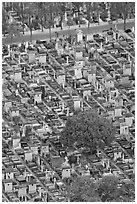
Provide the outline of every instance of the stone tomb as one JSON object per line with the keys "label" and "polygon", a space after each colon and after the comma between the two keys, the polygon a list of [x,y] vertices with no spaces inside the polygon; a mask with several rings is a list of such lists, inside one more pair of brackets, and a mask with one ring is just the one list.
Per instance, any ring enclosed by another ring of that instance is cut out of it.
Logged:
{"label": "stone tomb", "polygon": [[35,51],[29,51],[28,56],[29,54],[29,61],[30,65],[31,63],[35,63],[35,59],[36,61],[35,56]]}
{"label": "stone tomb", "polygon": [[77,42],[79,42],[83,41],[83,31],[81,30],[77,30]]}
{"label": "stone tomb", "polygon": [[39,55],[39,63],[44,64],[46,63],[46,54],[43,54]]}

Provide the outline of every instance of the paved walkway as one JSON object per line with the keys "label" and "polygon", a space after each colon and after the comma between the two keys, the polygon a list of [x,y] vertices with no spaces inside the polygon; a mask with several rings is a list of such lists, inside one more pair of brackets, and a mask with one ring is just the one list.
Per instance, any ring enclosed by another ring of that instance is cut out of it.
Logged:
{"label": "paved walkway", "polygon": [[[100,25],[94,23],[90,24],[90,25],[89,29],[85,24],[80,27],[77,25],[71,26],[70,28],[67,26],[62,29],[64,30],[62,30],[59,28],[52,28],[51,31],[51,36],[52,38],[56,38],[56,32],[58,32],[59,36],[66,35],[74,35],[76,34],[76,30],[79,29],[84,30],[82,31],[86,34],[91,33],[103,32],[101,31],[104,30],[111,28],[109,27],[113,27],[116,22],[113,22],[113,24],[109,24],[106,22],[101,22]],[[41,30],[33,31],[32,36],[32,41],[35,41],[40,39],[44,40],[45,39],[49,39],[50,37],[49,33],[49,29],[44,29],[43,33]],[[28,31],[23,35],[22,33],[21,37],[14,37],[12,42],[15,43],[19,43],[24,41],[30,41],[30,32]],[[135,20],[133,19],[131,19],[127,21],[127,28],[132,28],[134,25],[135,27]],[[6,44],[10,44],[11,42],[11,40],[9,36],[7,36],[2,38],[2,42]],[[118,29],[124,29],[123,20],[119,20],[117,24]]]}

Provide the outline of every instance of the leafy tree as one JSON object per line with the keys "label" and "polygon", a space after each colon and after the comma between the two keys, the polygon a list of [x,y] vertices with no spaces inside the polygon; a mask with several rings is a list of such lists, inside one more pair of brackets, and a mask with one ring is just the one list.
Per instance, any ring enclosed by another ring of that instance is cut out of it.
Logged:
{"label": "leafy tree", "polygon": [[111,2],[109,6],[110,6],[109,10],[110,8],[110,17],[111,19],[116,18],[114,19],[118,20],[119,14],[117,8],[118,10],[117,6],[118,8],[118,4],[115,2]]}
{"label": "leafy tree", "polygon": [[101,198],[101,199],[103,202],[110,201],[118,197],[119,193],[118,188],[117,189],[118,183],[119,181],[117,177],[113,176],[109,175],[111,176],[105,176],[98,182],[99,184],[98,191],[99,195]]}
{"label": "leafy tree", "polygon": [[73,2],[74,8],[77,9],[78,13],[80,12],[80,7],[83,7],[83,2]]}
{"label": "leafy tree", "polygon": [[88,25],[88,29],[90,25],[91,18],[92,14],[91,16],[93,10],[92,7],[92,3],[90,2],[86,2],[87,15]]}
{"label": "leafy tree", "polygon": [[5,35],[7,30],[8,24],[7,19],[7,15],[4,7],[2,7],[2,31],[5,37]]}
{"label": "leafy tree", "polygon": [[78,177],[72,181],[72,182],[68,188],[67,190],[69,199],[70,199],[70,202],[97,202],[101,201],[99,197],[96,189],[97,189],[96,183],[92,182],[94,181],[88,177],[84,177],[84,176],[82,177]]}
{"label": "leafy tree", "polygon": [[120,194],[119,199],[122,199],[124,203],[125,202],[132,202],[135,198],[135,185],[132,183],[124,183],[123,181],[121,188],[119,190],[119,196]]}
{"label": "leafy tree", "polygon": [[45,2],[47,3],[43,4],[44,9],[43,10],[44,17],[43,20],[44,26],[47,26],[49,28],[49,32],[50,38],[51,40],[51,29],[54,24],[54,14],[53,16],[54,12],[54,3],[49,2]]}
{"label": "leafy tree", "polygon": [[27,7],[24,8],[24,17],[27,16],[28,20],[28,25],[30,32],[30,41],[32,41],[32,33],[34,25],[33,20],[33,18],[36,14],[37,8],[35,3],[33,2],[29,3],[25,3],[27,4]]}
{"label": "leafy tree", "polygon": [[25,28],[24,24],[25,20],[25,15],[27,14],[26,11],[25,7],[29,4],[27,4],[24,2],[13,2],[13,7],[15,11],[16,11],[18,16],[20,17],[20,21],[22,22],[23,33],[24,35],[24,26]]}
{"label": "leafy tree", "polygon": [[13,22],[14,23],[9,24],[8,29],[8,33],[10,37],[11,43],[12,45],[13,39],[14,36],[21,37],[22,37],[22,35],[19,30],[18,26]]}
{"label": "leafy tree", "polygon": [[70,26],[74,25],[73,24],[73,22],[71,18],[69,17],[67,21],[67,25],[69,26],[69,36],[70,34]]}
{"label": "leafy tree", "polygon": [[100,3],[96,2],[93,2],[93,11],[95,11],[97,17],[98,23],[99,25],[100,16],[101,11],[102,13],[102,6],[101,8]]}
{"label": "leafy tree", "polygon": [[103,148],[105,144],[106,145],[109,145],[114,140],[114,136],[115,130],[111,123],[106,119],[100,116],[95,112],[91,110],[92,111],[79,112],[71,117],[69,117],[66,123],[66,125],[61,134],[61,136],[60,138],[65,147],[73,147],[75,142],[76,146],[82,146],[88,149],[92,152],[96,150],[97,147]]}
{"label": "leafy tree", "polygon": [[18,124],[20,121],[20,117],[19,116],[15,116],[14,118],[13,116],[13,120],[16,125],[18,125]]}
{"label": "leafy tree", "polygon": [[38,2],[37,4],[36,2],[37,12],[38,18],[40,19],[40,23],[42,27],[42,31],[43,33],[44,20],[46,15],[45,4],[44,2]]}
{"label": "leafy tree", "polygon": [[121,12],[123,17],[124,23],[124,31],[126,28],[126,20],[128,16],[129,8],[129,3],[127,2],[119,2],[119,14]]}
{"label": "leafy tree", "polygon": [[124,21],[124,31],[126,28],[126,21],[131,11],[131,10],[135,8],[135,3],[133,2],[114,2],[110,3],[110,8],[111,16],[113,16],[113,15],[117,17],[118,18],[121,14]]}
{"label": "leafy tree", "polygon": [[[103,202],[121,202],[129,202],[133,200],[134,196],[134,192],[133,192],[131,192],[131,188],[134,191],[134,185],[132,184],[126,184],[121,182],[119,177],[117,177],[113,175],[108,175],[110,176],[105,176],[100,180],[98,182],[98,190],[97,190],[100,197]],[[120,182],[121,184],[119,187]]]}
{"label": "leafy tree", "polygon": [[77,10],[78,14],[79,28],[80,26],[80,8],[83,7],[83,2],[73,2],[74,8]]}
{"label": "leafy tree", "polygon": [[59,3],[59,1],[54,9],[54,12],[57,13],[61,14],[60,15],[60,21],[61,29],[63,29],[62,25],[63,21],[64,14],[66,9],[66,3],[64,2]]}

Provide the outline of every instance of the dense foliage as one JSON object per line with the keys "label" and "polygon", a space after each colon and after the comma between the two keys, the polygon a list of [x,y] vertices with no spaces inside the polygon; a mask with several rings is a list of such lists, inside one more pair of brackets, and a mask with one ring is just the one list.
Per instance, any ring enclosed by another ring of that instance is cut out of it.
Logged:
{"label": "dense foliage", "polygon": [[127,183],[122,183],[118,177],[111,175],[107,175],[109,176],[103,176],[102,179],[99,180],[95,182],[94,180],[84,176],[82,177],[78,177],[72,181],[71,185],[68,188],[68,198],[69,196],[71,202],[129,202],[133,201],[134,197],[134,185],[132,184]]}
{"label": "dense foliage", "polygon": [[[24,23],[28,23],[27,24],[31,32],[32,28],[36,28],[36,22],[41,24],[41,28],[43,32],[43,27],[51,28],[53,26],[56,17],[59,17],[60,21],[60,26],[62,30],[62,23],[64,19],[65,12],[72,16],[73,16],[74,13],[78,20],[80,26],[80,20],[81,16],[85,18],[91,23],[93,19],[94,20],[99,23],[99,17],[101,17],[104,19],[108,17],[109,10],[112,18],[114,18],[118,19],[119,17],[123,17],[125,24],[128,17],[128,16],[135,12],[135,2],[113,2],[109,3],[97,2],[11,2],[7,8],[5,1],[4,3],[3,1],[2,8],[2,20],[3,28],[4,30],[7,23],[7,19],[4,17],[7,15],[9,10],[15,10],[19,16],[21,21]],[[32,19],[33,16],[33,21]]]}
{"label": "dense foliage", "polygon": [[92,109],[91,111],[81,112],[71,117],[69,117],[66,123],[66,125],[64,129],[61,134],[61,138],[60,138],[65,147],[79,146],[88,148],[92,151],[96,149],[96,147],[104,148],[104,145],[109,145],[114,139],[115,130],[111,122],[106,119],[101,116],[100,116],[95,112]]}
{"label": "dense foliage", "polygon": [[98,194],[97,189],[97,184],[93,182],[93,180],[88,177],[77,177],[71,184],[68,189],[68,197],[70,198],[70,202],[97,202],[101,201]]}

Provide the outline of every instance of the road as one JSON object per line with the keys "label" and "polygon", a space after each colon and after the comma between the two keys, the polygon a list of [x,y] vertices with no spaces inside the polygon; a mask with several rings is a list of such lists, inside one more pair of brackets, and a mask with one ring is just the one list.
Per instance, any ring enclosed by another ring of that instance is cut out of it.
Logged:
{"label": "road", "polygon": [[[103,31],[101,30],[106,30],[114,26],[113,24],[111,25],[105,23],[102,25],[98,25],[92,24],[90,28],[88,28],[85,26],[81,26],[80,28],[77,26],[71,26],[70,29],[67,27],[66,26],[63,30],[57,29],[52,29],[51,32],[51,36],[52,38],[56,38],[56,32],[60,33],[59,34],[59,36],[66,35],[75,35],[76,33],[76,29],[81,29],[86,34],[91,33],[98,33]],[[32,41],[41,40],[39,39],[44,40],[49,39],[49,32],[46,28],[44,31],[45,32],[39,31],[34,31],[32,37]],[[30,41],[30,35],[28,31],[24,36],[20,37],[14,37],[12,42],[14,43],[18,43],[23,42]],[[2,39],[2,43],[6,44],[10,44],[11,40],[10,41],[10,37],[6,36],[8,37],[6,37]],[[135,21],[131,20],[133,21],[127,22],[127,28],[133,28],[131,27],[135,26]],[[123,22],[119,22],[117,25],[117,27],[118,29],[122,30],[124,29],[124,25]]]}

